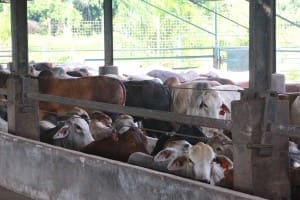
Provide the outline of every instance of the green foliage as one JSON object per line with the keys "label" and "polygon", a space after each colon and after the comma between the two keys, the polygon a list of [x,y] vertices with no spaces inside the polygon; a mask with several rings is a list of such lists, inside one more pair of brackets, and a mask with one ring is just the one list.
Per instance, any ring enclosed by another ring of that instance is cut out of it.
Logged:
{"label": "green foliage", "polygon": [[2,8],[2,11],[0,13],[0,25],[1,29],[0,34],[0,45],[6,46],[10,45],[11,41],[11,34],[10,17],[10,9],[9,5],[5,4],[0,4]]}
{"label": "green foliage", "polygon": [[81,14],[84,21],[93,21],[97,20],[100,21],[102,17],[102,2],[99,0],[73,0],[73,2],[74,8],[78,10]]}
{"label": "green foliage", "polygon": [[83,18],[82,17],[79,12],[79,11],[74,8],[72,2],[68,1],[56,0],[47,1],[41,0],[32,0],[34,1],[29,1],[28,6],[28,18],[30,19],[41,23],[50,21],[53,22],[59,22],[67,24],[73,22],[79,21]]}

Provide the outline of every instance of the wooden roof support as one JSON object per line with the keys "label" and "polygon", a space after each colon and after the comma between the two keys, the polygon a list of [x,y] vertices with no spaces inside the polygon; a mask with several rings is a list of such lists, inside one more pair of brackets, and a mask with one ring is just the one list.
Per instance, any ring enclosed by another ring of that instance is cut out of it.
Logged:
{"label": "wooden roof support", "polygon": [[11,19],[12,41],[12,52],[13,56],[12,75],[8,82],[8,131],[17,135],[27,137],[27,138],[38,139],[39,138],[38,129],[38,116],[37,111],[38,105],[35,100],[30,100],[26,97],[26,93],[31,92],[37,92],[38,90],[37,81],[26,78],[28,71],[28,45],[27,22],[27,0],[11,0]]}

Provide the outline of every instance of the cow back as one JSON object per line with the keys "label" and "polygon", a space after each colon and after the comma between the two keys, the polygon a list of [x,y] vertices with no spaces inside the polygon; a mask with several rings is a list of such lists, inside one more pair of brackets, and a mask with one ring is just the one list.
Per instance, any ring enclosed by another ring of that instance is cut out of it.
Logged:
{"label": "cow back", "polygon": [[131,106],[144,108],[158,110],[169,111],[170,109],[171,101],[171,97],[169,89],[163,85],[159,83],[149,80],[145,80],[143,81],[130,81],[124,82],[124,84],[126,88],[126,96],[127,96],[125,105],[126,104],[127,106]]}
{"label": "cow back", "polygon": [[[108,103],[113,104],[124,105],[126,97],[125,87],[119,80],[104,76],[96,76],[92,77],[87,77],[72,79],[57,79],[53,78],[47,79],[39,79],[39,92],[46,94],[71,98],[87,100]],[[60,104],[44,102],[40,102],[40,109],[63,114],[68,110],[69,110],[73,107]]]}

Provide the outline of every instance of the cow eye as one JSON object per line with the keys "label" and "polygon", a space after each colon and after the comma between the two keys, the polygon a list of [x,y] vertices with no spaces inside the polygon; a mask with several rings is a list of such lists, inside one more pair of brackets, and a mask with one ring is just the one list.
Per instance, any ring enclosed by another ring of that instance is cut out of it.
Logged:
{"label": "cow eye", "polygon": [[202,101],[199,107],[202,109],[203,108],[208,108],[208,106],[203,102]]}
{"label": "cow eye", "polygon": [[189,157],[188,160],[191,164],[195,164],[194,163]]}
{"label": "cow eye", "polygon": [[218,152],[222,152],[222,148],[221,147],[217,147],[216,150]]}
{"label": "cow eye", "polygon": [[76,132],[82,132],[82,129],[79,125],[75,124],[75,128]]}

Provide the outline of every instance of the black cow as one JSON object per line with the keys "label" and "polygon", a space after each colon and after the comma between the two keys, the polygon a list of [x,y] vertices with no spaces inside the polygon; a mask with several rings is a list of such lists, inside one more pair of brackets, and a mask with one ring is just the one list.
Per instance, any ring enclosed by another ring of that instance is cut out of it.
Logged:
{"label": "black cow", "polygon": [[[148,109],[166,111],[170,111],[171,101],[171,94],[168,88],[161,84],[150,80],[145,80],[141,81],[128,81],[124,82],[126,90],[126,100],[125,105],[130,106],[144,108]],[[136,121],[142,121],[143,127],[144,128],[167,131],[171,131],[172,127],[170,123],[162,121],[151,119],[135,118]],[[151,131],[147,131],[147,135],[154,137],[159,133]]]}

